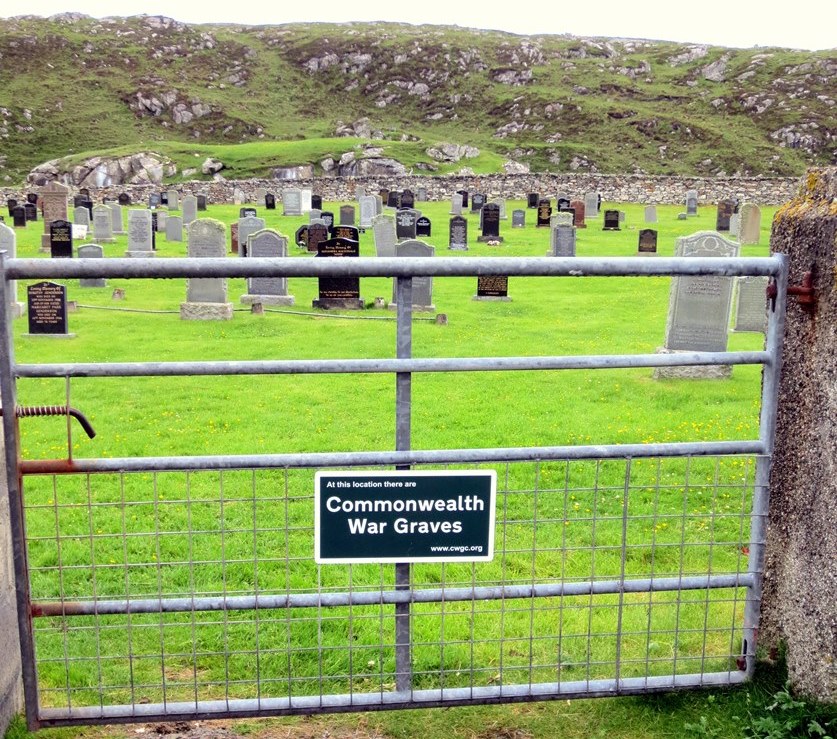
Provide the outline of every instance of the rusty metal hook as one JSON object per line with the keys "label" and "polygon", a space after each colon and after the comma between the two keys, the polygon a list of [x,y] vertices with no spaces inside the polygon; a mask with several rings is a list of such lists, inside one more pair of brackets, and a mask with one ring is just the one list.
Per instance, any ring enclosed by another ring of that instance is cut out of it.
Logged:
{"label": "rusty metal hook", "polygon": [[[31,417],[56,416],[70,416],[76,419],[80,424],[89,438],[94,438],[96,433],[91,424],[81,411],[68,406],[16,406],[15,413],[16,418]],[[0,416],[3,416],[3,409],[0,407]]]}

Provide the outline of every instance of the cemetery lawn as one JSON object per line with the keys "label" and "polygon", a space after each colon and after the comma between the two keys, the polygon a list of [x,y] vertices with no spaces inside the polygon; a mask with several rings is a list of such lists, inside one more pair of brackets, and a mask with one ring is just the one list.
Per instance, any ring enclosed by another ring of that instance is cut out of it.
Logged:
{"label": "cemetery lawn", "polygon": [[[34,599],[131,598],[165,595],[340,590],[392,587],[392,568],[375,565],[316,567],[312,554],[312,470],[191,474],[171,473],[27,479],[25,492]],[[414,374],[412,448],[433,449],[756,439],[761,367],[740,365],[728,381],[655,381],[651,370]],[[68,402],[86,414],[98,433],[92,441],[73,428],[74,458],[386,450],[394,449],[394,377],[342,375],[73,379]],[[68,297],[80,306],[68,316],[73,339],[28,338],[25,318],[14,323],[17,363],[395,357],[395,323],[392,311],[324,312],[311,309],[317,280],[291,278],[288,285],[297,305],[255,315],[238,303],[245,281],[229,280],[229,295],[238,312],[227,322],[180,321],[186,280],[111,280],[107,288],[82,288],[67,280]],[[433,297],[437,312],[448,315],[447,326],[418,313],[412,331],[416,357],[515,356],[652,353],[663,344],[670,282],[667,278],[510,278],[510,302],[475,302],[476,278],[435,279]],[[538,570],[547,581],[618,577],[625,462],[499,464],[498,523],[507,555],[485,565],[423,565],[413,568],[416,586],[531,581],[531,548],[536,541]],[[229,623],[215,614],[175,614],[168,628],[182,655],[167,662],[168,700],[250,695],[254,628],[263,640],[293,641],[299,692],[347,689],[334,675],[352,673],[351,690],[389,689],[393,674],[391,619],[338,607],[318,616],[261,615],[236,611]],[[752,488],[753,459],[719,460],[636,460],[630,470],[633,557],[627,564],[627,576],[655,576],[745,568],[746,521],[741,516]],[[496,648],[501,602],[450,604],[444,629],[450,643],[439,665],[439,607],[416,607],[414,661],[417,687],[434,687],[441,670],[447,686],[467,685],[477,663],[479,684],[490,684],[499,660],[509,681],[564,679],[606,678],[613,669],[613,639],[588,639],[589,630],[603,634],[617,596],[605,596],[588,620],[587,598],[565,598],[564,607],[539,613],[545,630],[562,618],[563,644],[546,639],[518,652]],[[742,618],[741,592],[709,595],[695,590],[673,609],[669,598],[655,599],[654,633],[689,632],[676,648],[643,632],[651,618],[647,595],[626,609],[626,627],[638,636],[623,648],[622,661],[641,675],[651,654],[653,673],[728,669]],[[134,648],[142,654],[129,678],[124,663],[124,619],[106,616],[78,636],[71,659],[77,703],[106,701],[160,700],[159,615],[132,617]],[[430,712],[454,724],[453,736],[526,736],[509,728],[522,715],[533,735],[547,735],[552,722],[605,722],[608,736],[682,736],[658,724],[671,705],[703,706],[701,696],[624,701],[610,720],[598,702]],[[508,201],[501,247],[476,243],[478,217],[469,214],[469,252],[447,251],[448,203],[416,203],[432,221],[437,256],[543,256],[549,248],[548,229],[534,228],[535,210],[526,210],[527,228],[511,229],[511,211],[526,204]],[[643,206],[627,204],[622,232],[602,232],[600,218],[578,232],[578,256],[635,256]],[[42,701],[63,701],[65,647],[59,619],[37,619]],[[37,418],[20,421],[23,459],[65,458],[68,451],[64,419]],[[676,236],[714,228],[715,207],[703,206],[697,218],[677,221],[681,206],[658,206],[659,255],[673,255]],[[63,404],[67,399],[64,379],[18,381],[20,405]],[[421,713],[403,727],[396,716],[363,719],[386,735],[408,736],[429,719]],[[289,236],[289,254],[305,259],[291,237],[304,218],[283,216],[258,208],[267,225]],[[40,223],[18,231],[18,256],[39,257]],[[363,278],[360,293],[370,307],[376,297],[392,298],[392,280]],[[745,256],[766,256],[773,209],[763,208],[761,243],[741,248]],[[531,611],[506,607],[504,629],[527,631]],[[730,350],[761,350],[762,334],[731,333]],[[185,245],[158,236],[158,258],[185,256]],[[207,216],[229,223],[238,216],[238,206],[210,206]],[[264,654],[260,669],[283,669],[287,653]],[[206,656],[197,668],[189,644],[197,627]],[[371,229],[361,236],[361,255],[375,255]],[[123,256],[126,236],[105,247],[106,256]],[[350,628],[356,641],[354,669],[344,648]],[[705,610],[711,610],[721,625],[706,632]],[[282,682],[263,685],[264,695],[283,694]],[[125,289],[125,301],[112,300],[113,288]],[[702,649],[728,657],[702,660]],[[537,510],[540,527],[525,527]],[[695,494],[681,494],[687,477]]]}

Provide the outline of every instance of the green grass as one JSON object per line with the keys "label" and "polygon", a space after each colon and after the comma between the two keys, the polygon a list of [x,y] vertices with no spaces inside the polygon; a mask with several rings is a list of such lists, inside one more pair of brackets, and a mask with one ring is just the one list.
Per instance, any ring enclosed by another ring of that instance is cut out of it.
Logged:
{"label": "green grass", "polygon": [[[316,567],[312,555],[312,470],[29,476],[25,488],[33,598],[43,600],[334,591],[392,588],[393,568],[374,565]],[[569,582],[621,577],[622,510],[631,516],[625,535],[627,578],[732,571],[745,567],[753,459],[731,459],[625,461],[499,464],[497,555],[492,563],[413,566],[415,587]],[[395,669],[392,608],[358,607],[35,619],[43,705],[86,704],[252,697],[258,674],[263,697],[392,689]],[[623,677],[731,669],[739,645],[744,592],[736,589],[628,596],[577,596],[540,601],[516,600],[416,605],[413,611],[415,684],[418,689],[506,683],[586,680],[613,676],[618,645]],[[760,368],[738,366],[729,381],[654,381],[650,370],[418,374],[413,377],[413,449],[743,439],[757,437]],[[99,433],[92,441],[73,429],[73,456],[96,457],[384,450],[394,449],[394,381],[389,375],[73,379],[69,403],[85,412]],[[389,311],[368,310],[343,317],[314,311],[315,280],[290,279],[297,306],[256,315],[243,310],[228,322],[183,322],[177,312],[185,296],[185,281],[112,280],[108,287],[83,290],[68,280],[69,297],[81,306],[70,318],[71,341],[24,337],[26,320],[15,322],[17,362],[393,357],[396,328]],[[663,344],[670,280],[666,278],[510,278],[511,303],[475,303],[475,278],[435,279],[434,302],[449,324],[417,320],[412,331],[415,357],[646,353]],[[634,255],[642,207],[626,204],[627,229],[602,233],[600,219],[578,233],[578,255]],[[21,448],[25,460],[66,456],[66,424],[59,418],[21,420]],[[543,256],[549,235],[534,227],[528,210],[529,227],[515,231],[504,221],[502,247],[478,244],[471,215],[471,250],[459,258],[477,255]],[[672,255],[675,237],[714,226],[714,208],[702,208],[699,218],[678,222],[673,207],[659,207],[659,254]],[[67,389],[63,380],[20,380],[21,405],[64,403]],[[437,255],[447,255],[447,203],[419,204],[433,221]],[[18,233],[20,257],[38,255],[40,223]],[[259,209],[268,226],[292,235],[302,220]],[[391,299],[391,279],[362,279],[361,295]],[[759,334],[731,334],[730,349],[759,349],[764,339]],[[748,255],[766,255],[770,209],[765,209],[761,244],[742,249]],[[185,245],[160,239],[158,258],[184,255]],[[212,206],[207,215],[229,222],[237,215],[237,206]],[[229,280],[231,301],[244,292],[243,280]],[[126,246],[124,235],[105,252],[120,257]],[[361,241],[362,255],[375,252],[370,232]],[[616,643],[614,615],[621,612],[623,639]],[[110,299],[114,287],[126,289],[125,302]]]}

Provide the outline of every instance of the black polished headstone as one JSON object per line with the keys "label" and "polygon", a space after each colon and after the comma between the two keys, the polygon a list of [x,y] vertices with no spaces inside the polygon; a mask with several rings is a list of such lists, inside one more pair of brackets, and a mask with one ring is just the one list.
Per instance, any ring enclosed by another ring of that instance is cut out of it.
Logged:
{"label": "black polished headstone", "polygon": [[7,201],[8,216],[12,217],[14,208],[18,205],[18,201],[13,198],[9,198]]}
{"label": "black polished headstone", "polygon": [[265,208],[268,210],[276,210],[276,200],[275,195],[271,193],[267,193],[265,196]]}
{"label": "black polished headstone", "polygon": [[296,230],[294,239],[295,243],[298,247],[307,248],[308,242],[308,233],[309,225],[303,225]]}
{"label": "black polished headstone", "polygon": [[161,205],[161,197],[159,193],[150,193],[148,200],[148,204],[149,208],[155,208]]}
{"label": "black polished headstone", "polygon": [[[485,204],[487,199],[486,195],[482,193],[474,193],[471,199],[471,212],[476,213],[480,211]],[[463,205],[464,208],[464,202]]]}
{"label": "black polished headstone", "polygon": [[257,209],[252,207],[241,207],[239,213],[239,218],[254,217],[258,217]]}
{"label": "black polished headstone", "polygon": [[168,192],[166,191],[162,191],[159,195],[159,201],[161,205],[168,205]]}
{"label": "black polished headstone", "polygon": [[482,234],[477,240],[481,242],[490,241],[501,241],[500,232],[500,208],[498,204],[494,203],[486,203],[481,210]]}
{"label": "black polished headstone", "polygon": [[539,193],[529,193],[527,196],[527,208],[534,209],[538,207],[540,199]]}
{"label": "black polished headstone", "polygon": [[29,333],[34,334],[54,335],[67,334],[67,309],[66,286],[50,282],[41,282],[28,286],[27,291],[27,305]]}
{"label": "black polished headstone", "polygon": [[27,202],[34,205],[37,205],[38,201],[38,194],[36,193],[27,193],[26,198]]}
{"label": "black polished headstone", "polygon": [[729,232],[731,217],[734,213],[735,205],[734,201],[730,199],[726,199],[719,202],[717,206],[716,221],[716,226],[715,230],[719,232]]}
{"label": "black polished headstone", "polygon": [[400,204],[400,208],[413,208],[415,204],[415,198],[413,193],[410,189],[406,189],[401,193]]}
{"label": "black polished headstone", "polygon": [[562,197],[557,199],[557,207],[559,212],[567,210],[570,208],[570,199],[568,198]]}
{"label": "black polished headstone", "polygon": [[656,253],[657,249],[657,243],[658,231],[651,229],[641,229],[639,232],[638,247],[638,253]]}
{"label": "black polished headstone", "polygon": [[25,216],[27,221],[38,221],[37,213],[37,209],[36,205],[28,201],[24,206]]}
{"label": "black polished headstone", "polygon": [[420,237],[424,236],[428,237],[432,235],[432,224],[430,219],[425,216],[421,216],[416,222],[416,236]]}
{"label": "black polished headstone", "polygon": [[477,289],[477,297],[485,297],[504,298],[508,297],[508,276],[502,275],[486,275],[484,276],[478,276]]}
{"label": "black polished headstone", "polygon": [[462,207],[465,208],[469,207],[469,191],[465,190],[460,190],[456,192],[462,196]]}
{"label": "black polished headstone", "polygon": [[620,230],[619,211],[617,210],[606,210],[604,213],[604,219],[603,230],[616,231]]}
{"label": "black polished headstone", "polygon": [[390,191],[387,195],[387,199],[386,203],[387,207],[396,208],[396,209],[400,208],[400,194],[396,191]]}
{"label": "black polished headstone", "polygon": [[468,222],[466,218],[462,216],[455,216],[450,219],[449,226],[449,244],[448,248],[452,250],[468,250]]}
{"label": "black polished headstone", "polygon": [[206,211],[207,207],[207,199],[206,195],[200,194],[196,196],[197,202],[197,211]]}
{"label": "black polished headstone", "polygon": [[408,239],[412,239],[416,237],[416,223],[417,219],[416,212],[412,209],[402,209],[397,211],[395,216],[396,230],[396,236],[398,240]]}
{"label": "black polished headstone", "polygon": [[331,238],[340,238],[355,241],[359,241],[359,231],[357,227],[343,224],[338,224],[333,226],[330,232]]}
{"label": "black polished headstone", "polygon": [[311,199],[311,208],[317,210],[322,210],[322,196],[320,195],[312,194]]}
{"label": "black polished headstone", "polygon": [[[311,303],[314,308],[327,308],[358,309],[363,307],[359,292],[359,277],[322,277],[318,279],[319,287],[318,298]],[[352,240],[334,237],[319,243],[316,258],[350,258],[359,256],[359,243]]]}
{"label": "black polished headstone", "polygon": [[90,199],[90,191],[88,188],[84,187],[79,189],[79,194],[85,198],[86,199]]}
{"label": "black polished headstone", "polygon": [[15,228],[25,228],[27,224],[27,221],[25,209],[23,206],[18,205],[12,210],[13,226]]}
{"label": "black polished headstone", "polygon": [[73,258],[72,230],[72,225],[69,221],[63,220],[56,220],[51,223],[49,227],[50,252],[52,258]]}
{"label": "black polished headstone", "polygon": [[123,206],[127,206],[131,204],[131,198],[128,193],[122,192],[124,193],[119,194],[117,201],[119,205]]}
{"label": "black polished headstone", "polygon": [[549,200],[541,200],[538,205],[536,227],[541,228],[549,228],[551,225],[552,208]]}

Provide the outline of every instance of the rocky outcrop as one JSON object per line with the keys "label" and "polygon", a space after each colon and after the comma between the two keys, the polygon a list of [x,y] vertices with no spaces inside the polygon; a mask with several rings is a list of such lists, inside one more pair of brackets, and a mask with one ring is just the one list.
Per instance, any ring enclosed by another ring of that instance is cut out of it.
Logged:
{"label": "rocky outcrop", "polygon": [[158,117],[168,113],[175,124],[180,125],[188,124],[194,119],[209,115],[212,111],[211,106],[196,99],[183,99],[176,90],[158,93],[145,93],[139,90],[126,99],[128,106],[137,115],[141,117],[147,116]]}
{"label": "rocky outcrop", "polygon": [[50,181],[58,181],[71,186],[96,188],[127,184],[146,184],[159,183],[167,176],[173,176],[177,170],[175,165],[168,159],[156,153],[139,153],[121,157],[110,157],[96,156],[76,165],[71,165],[67,159],[52,160],[39,165],[30,172],[27,178],[28,182],[37,185],[43,185]]}
{"label": "rocky outcrop", "polygon": [[363,117],[350,124],[345,124],[341,121],[337,121],[337,126],[334,134],[339,137],[354,137],[366,139],[384,139],[382,131],[374,129],[368,117]]}
{"label": "rocky outcrop", "polygon": [[437,161],[444,162],[457,162],[464,158],[474,158],[480,155],[480,150],[472,146],[449,143],[441,143],[434,147],[431,147],[426,150],[427,155]]}

